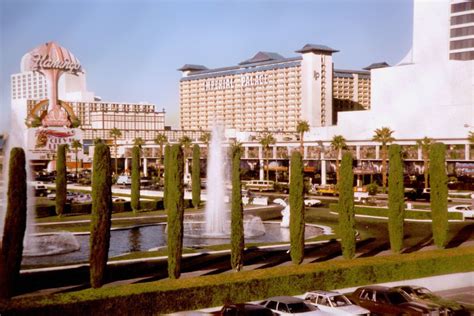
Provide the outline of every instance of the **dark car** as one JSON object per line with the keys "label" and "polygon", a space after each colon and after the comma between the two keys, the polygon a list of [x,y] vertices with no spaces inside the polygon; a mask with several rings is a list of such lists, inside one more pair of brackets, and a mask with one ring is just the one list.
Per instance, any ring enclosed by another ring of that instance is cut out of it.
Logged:
{"label": "dark car", "polygon": [[407,315],[439,315],[444,313],[439,306],[420,301],[415,301],[408,296],[403,291],[396,289],[383,286],[365,286],[357,289],[349,298],[356,304],[365,308],[372,312],[370,313],[386,315],[398,315],[402,314]]}
{"label": "dark car", "polygon": [[217,312],[218,313],[213,313],[214,315],[235,316],[272,316],[275,314],[271,310],[263,306],[255,304],[245,303],[240,304],[227,304],[222,307],[221,311]]}
{"label": "dark car", "polygon": [[448,315],[470,315],[469,311],[463,306],[457,302],[449,299],[445,299],[435,294],[428,289],[424,287],[402,285],[404,286],[398,286],[394,288],[402,291],[408,295],[415,300],[419,300],[438,305],[445,309],[446,309]]}

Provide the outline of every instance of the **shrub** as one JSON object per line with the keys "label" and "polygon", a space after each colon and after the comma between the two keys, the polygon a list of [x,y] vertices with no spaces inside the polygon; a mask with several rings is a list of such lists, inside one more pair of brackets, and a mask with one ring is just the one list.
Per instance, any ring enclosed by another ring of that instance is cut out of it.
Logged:
{"label": "shrub", "polygon": [[14,293],[19,277],[22,258],[23,246],[23,241],[26,229],[27,213],[27,187],[26,164],[25,153],[23,149],[14,147],[10,152],[8,178],[7,207],[4,222],[3,238],[0,250],[0,298],[10,298]]}
{"label": "shrub", "polygon": [[133,211],[136,211],[140,209],[140,153],[140,146],[134,146],[132,150],[132,165],[131,176],[132,180],[131,187],[131,206]]}
{"label": "shrub", "polygon": [[273,296],[284,295],[296,295],[316,289],[329,290],[396,281],[472,271],[472,262],[474,258],[474,247],[463,247],[444,250],[432,250],[407,254],[400,254],[376,257],[359,258],[352,260],[335,260],[294,266],[290,269],[285,266],[254,270],[231,274],[227,273],[174,280],[163,280],[152,282],[122,285],[93,290],[89,289],[75,292],[21,298],[0,302],[0,309],[6,314],[52,315],[117,314],[163,314],[186,310],[192,310],[221,305],[227,302],[242,302],[260,300]]}
{"label": "shrub", "polygon": [[391,144],[389,150],[389,163],[390,169],[388,182],[389,184],[388,202],[389,210],[389,222],[388,224],[391,250],[396,253],[400,252],[403,246],[404,228],[404,212],[405,208],[404,197],[403,168],[403,163],[401,157],[401,147],[397,144]]}
{"label": "shrub", "polygon": [[241,153],[241,147],[235,145],[232,149],[232,198],[231,221],[231,263],[232,269],[239,271],[243,265],[243,255],[245,244],[244,238],[243,217],[243,211],[241,191],[241,175],[240,171]]}
{"label": "shrub", "polygon": [[291,166],[290,191],[289,195],[290,215],[290,241],[291,245],[290,252],[292,263],[299,264],[303,261],[304,255],[304,234],[305,230],[304,207],[304,191],[303,168],[303,163],[301,153],[298,151],[293,151],[291,158]]}
{"label": "shrub", "polygon": [[58,145],[57,149],[56,174],[56,213],[58,216],[62,216],[65,210],[67,191],[67,181],[66,176],[67,178],[66,163],[66,144],[61,144],[63,145]]}
{"label": "shrub", "polygon": [[184,206],[183,190],[184,188],[183,182],[184,170],[184,160],[182,148],[179,144],[174,144],[169,151],[169,159],[167,172],[168,174],[167,186],[168,185],[166,202],[167,206],[168,220],[168,226],[167,230],[168,238],[168,274],[171,279],[176,279],[180,277],[181,267],[181,261],[183,242],[183,228]]}
{"label": "shrub", "polygon": [[114,202],[112,206],[112,212],[115,213],[126,212],[131,211],[131,206],[129,201],[124,201],[126,202]]}
{"label": "shrub", "polygon": [[198,208],[201,202],[200,200],[201,192],[200,166],[200,149],[199,145],[195,144],[193,148],[192,172],[192,203],[195,208]]}
{"label": "shrub", "polygon": [[341,163],[340,177],[338,210],[339,212],[339,224],[338,228],[341,241],[342,255],[343,253],[344,258],[349,259],[353,258],[355,254],[356,244],[356,236],[354,214],[354,204],[353,181],[352,161],[353,162],[352,154],[347,152],[343,155]]}
{"label": "shrub", "polygon": [[367,186],[367,190],[369,194],[370,195],[375,196],[379,191],[379,186],[374,182],[373,182],[368,185]]}
{"label": "shrub", "polygon": [[102,286],[104,282],[104,277],[108,256],[110,238],[111,216],[112,211],[111,172],[111,165],[110,150],[108,146],[103,143],[99,143],[95,147],[93,163],[92,200],[91,230],[90,239],[90,283],[93,288],[97,288]]}
{"label": "shrub", "polygon": [[447,179],[445,159],[446,146],[442,143],[436,143],[431,146],[430,153],[430,184],[431,190],[430,197],[433,222],[432,220],[432,226],[434,242],[438,248],[445,248],[447,241],[448,226],[447,203],[448,196]]}
{"label": "shrub", "polygon": [[168,205],[167,204],[168,188],[169,186],[168,181],[169,177],[168,176],[169,172],[170,152],[170,148],[171,148],[169,144],[168,143],[165,147],[164,169],[164,184],[163,201],[164,209],[167,209]]}

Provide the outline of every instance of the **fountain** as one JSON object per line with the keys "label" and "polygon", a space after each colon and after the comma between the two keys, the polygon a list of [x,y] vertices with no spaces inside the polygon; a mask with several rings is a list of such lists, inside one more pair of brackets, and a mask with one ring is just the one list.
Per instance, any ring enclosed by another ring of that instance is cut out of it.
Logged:
{"label": "fountain", "polygon": [[227,212],[225,206],[225,196],[226,194],[225,185],[227,181],[225,175],[230,173],[225,171],[225,151],[222,145],[223,131],[222,127],[215,125],[212,130],[212,134],[208,157],[209,157],[207,168],[207,199],[205,213],[205,219],[206,227],[205,234],[209,236],[218,236],[227,235],[229,230],[227,216]]}

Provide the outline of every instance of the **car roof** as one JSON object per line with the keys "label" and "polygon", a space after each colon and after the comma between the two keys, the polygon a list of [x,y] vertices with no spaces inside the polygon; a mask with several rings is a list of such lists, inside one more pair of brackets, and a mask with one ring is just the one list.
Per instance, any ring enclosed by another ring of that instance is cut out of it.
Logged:
{"label": "car roof", "polygon": [[302,299],[290,296],[277,296],[269,298],[268,297],[267,301],[273,300],[271,301],[276,301],[284,303],[296,303],[305,302]]}
{"label": "car roof", "polygon": [[269,309],[261,305],[249,303],[239,303],[237,304],[230,304],[223,306],[234,306],[238,308],[243,308],[246,310],[267,310]]}
{"label": "car roof", "polygon": [[385,291],[390,290],[390,288],[386,286],[375,285],[371,285],[369,286],[365,286],[358,288],[361,289],[369,289],[374,290]]}
{"label": "car roof", "polygon": [[328,296],[334,296],[341,295],[341,293],[334,291],[314,290],[316,291],[312,291],[305,293],[308,294],[318,294]]}

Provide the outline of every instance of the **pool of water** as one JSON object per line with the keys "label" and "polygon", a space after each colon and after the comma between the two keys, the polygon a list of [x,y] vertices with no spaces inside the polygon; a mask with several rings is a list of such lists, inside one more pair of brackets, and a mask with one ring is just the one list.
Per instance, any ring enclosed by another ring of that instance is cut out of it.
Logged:
{"label": "pool of water", "polygon": [[[163,247],[167,245],[165,229],[166,224],[159,224],[157,225],[136,227],[127,229],[115,230],[111,231],[109,254],[109,258],[128,253],[142,251],[146,251],[153,248]],[[89,255],[89,234],[75,235],[81,248],[77,251],[64,254],[45,256],[23,257],[22,265],[46,265],[68,264],[88,261]],[[290,237],[289,228],[281,228],[279,223],[270,223],[264,222],[266,233],[263,235],[250,238],[246,238],[246,242],[290,242]],[[184,247],[226,244],[230,243],[229,237],[217,238],[206,238],[184,237],[183,241]],[[321,235],[323,234],[323,229],[312,225],[306,225],[305,234],[306,239]]]}

